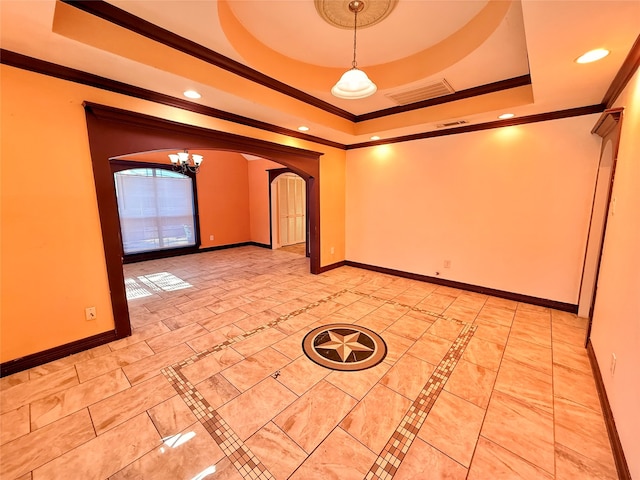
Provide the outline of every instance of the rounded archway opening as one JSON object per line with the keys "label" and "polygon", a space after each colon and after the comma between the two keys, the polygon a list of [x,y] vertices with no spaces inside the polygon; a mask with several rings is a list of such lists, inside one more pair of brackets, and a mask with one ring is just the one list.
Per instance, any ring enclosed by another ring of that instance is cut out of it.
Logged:
{"label": "rounded archway opening", "polygon": [[320,273],[320,249],[319,164],[320,153],[227,133],[178,123],[158,118],[85,102],[85,108],[99,215],[101,222],[102,235],[117,338],[122,338],[131,334],[122,266],[123,251],[119,233],[119,221],[114,182],[110,160],[137,152],[147,152],[172,149],[209,150],[249,154],[283,165],[304,179],[309,192],[308,198],[310,273]]}

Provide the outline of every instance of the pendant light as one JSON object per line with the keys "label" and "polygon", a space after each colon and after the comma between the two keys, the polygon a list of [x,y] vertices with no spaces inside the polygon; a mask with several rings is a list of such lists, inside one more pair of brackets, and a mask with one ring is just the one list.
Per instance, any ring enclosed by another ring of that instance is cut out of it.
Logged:
{"label": "pendant light", "polygon": [[361,0],[352,0],[348,6],[349,10],[354,13],[354,31],[353,54],[352,68],[343,74],[338,82],[332,87],[331,93],[338,98],[347,99],[359,99],[368,97],[376,92],[377,87],[368,77],[365,72],[357,68],[356,55],[357,23],[357,16],[364,8],[364,2]]}

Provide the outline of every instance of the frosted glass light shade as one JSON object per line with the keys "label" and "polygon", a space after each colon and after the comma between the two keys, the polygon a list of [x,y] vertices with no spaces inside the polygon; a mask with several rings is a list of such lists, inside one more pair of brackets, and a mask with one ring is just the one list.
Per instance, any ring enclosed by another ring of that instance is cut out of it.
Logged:
{"label": "frosted glass light shade", "polygon": [[203,162],[203,155],[197,154],[190,154],[186,149],[185,151],[171,154],[168,154],[174,171],[180,172],[184,175],[191,173],[198,173],[200,167]]}
{"label": "frosted glass light shade", "polygon": [[377,87],[368,77],[365,72],[354,67],[343,74],[341,78],[331,90],[331,93],[338,98],[349,99],[358,99],[365,98],[373,94],[377,91]]}
{"label": "frosted glass light shade", "polygon": [[178,152],[179,162],[179,163],[184,164],[182,163],[187,163],[189,158],[189,154],[186,152]]}

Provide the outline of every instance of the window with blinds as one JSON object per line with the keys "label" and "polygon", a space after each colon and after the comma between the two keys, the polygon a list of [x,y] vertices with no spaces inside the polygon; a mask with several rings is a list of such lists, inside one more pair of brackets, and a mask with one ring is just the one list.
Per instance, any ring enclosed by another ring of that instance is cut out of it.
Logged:
{"label": "window with blinds", "polygon": [[128,254],[145,252],[196,245],[196,230],[193,179],[179,173],[164,169],[154,168],[135,168],[119,171],[114,174],[124,253]]}

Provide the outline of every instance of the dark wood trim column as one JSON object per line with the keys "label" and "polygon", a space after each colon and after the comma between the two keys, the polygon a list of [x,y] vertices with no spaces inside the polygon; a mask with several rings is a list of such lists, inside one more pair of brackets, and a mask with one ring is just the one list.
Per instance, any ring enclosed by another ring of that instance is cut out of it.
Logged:
{"label": "dark wood trim column", "polygon": [[114,184],[109,159],[127,154],[163,149],[206,149],[230,151],[252,154],[284,165],[307,181],[309,194],[310,248],[310,271],[315,274],[320,272],[320,255],[319,160],[322,153],[292,147],[232,134],[189,125],[92,103],[84,102],[96,193],[104,246],[104,252],[112,301],[116,338],[122,338],[131,334],[131,330],[122,268],[123,254]]}

